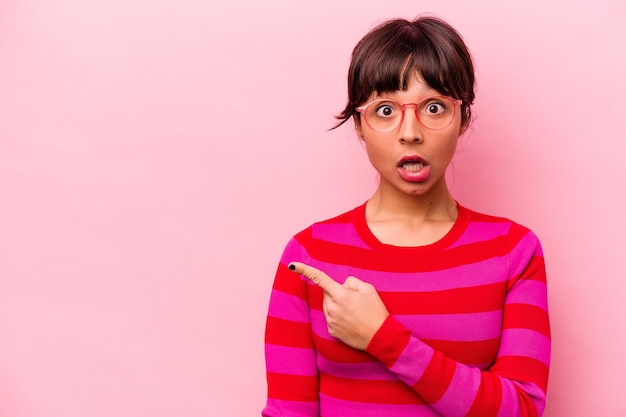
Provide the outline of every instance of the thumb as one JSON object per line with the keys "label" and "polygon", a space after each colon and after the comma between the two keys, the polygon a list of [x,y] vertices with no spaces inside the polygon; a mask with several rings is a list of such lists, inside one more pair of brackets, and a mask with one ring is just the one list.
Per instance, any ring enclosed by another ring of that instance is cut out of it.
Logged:
{"label": "thumb", "polygon": [[353,276],[349,276],[344,282],[343,287],[350,290],[354,291],[358,291],[362,289],[364,285],[368,285],[365,282]]}

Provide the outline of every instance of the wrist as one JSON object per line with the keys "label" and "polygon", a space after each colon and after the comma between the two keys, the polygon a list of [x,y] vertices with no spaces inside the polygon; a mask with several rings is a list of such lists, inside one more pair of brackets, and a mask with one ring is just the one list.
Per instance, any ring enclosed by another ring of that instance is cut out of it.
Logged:
{"label": "wrist", "polygon": [[407,329],[389,314],[366,346],[365,351],[376,358],[388,367],[392,366],[398,358],[406,346],[411,336],[411,332]]}

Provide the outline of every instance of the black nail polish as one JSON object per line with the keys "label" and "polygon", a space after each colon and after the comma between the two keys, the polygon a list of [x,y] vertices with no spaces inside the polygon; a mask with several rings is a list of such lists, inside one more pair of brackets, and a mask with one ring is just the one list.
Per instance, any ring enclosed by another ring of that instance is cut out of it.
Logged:
{"label": "black nail polish", "polygon": [[293,271],[294,269],[295,271],[295,266],[291,264],[288,266],[289,269]]}

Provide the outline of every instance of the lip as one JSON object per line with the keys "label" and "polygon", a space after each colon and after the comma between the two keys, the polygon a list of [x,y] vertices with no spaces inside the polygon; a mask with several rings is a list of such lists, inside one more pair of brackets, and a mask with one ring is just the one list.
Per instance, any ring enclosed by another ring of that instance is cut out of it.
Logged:
{"label": "lip", "polygon": [[425,165],[428,165],[426,160],[419,155],[407,155],[403,157],[402,157],[398,163],[397,166],[399,167],[406,162],[420,162]]}
{"label": "lip", "polygon": [[[408,182],[415,183],[421,183],[427,181],[429,177],[430,171],[429,166],[426,160],[419,155],[408,155],[401,158],[397,165],[398,173],[400,177],[404,180]],[[406,170],[401,166],[407,162],[419,162],[423,164],[423,168],[419,172]]]}

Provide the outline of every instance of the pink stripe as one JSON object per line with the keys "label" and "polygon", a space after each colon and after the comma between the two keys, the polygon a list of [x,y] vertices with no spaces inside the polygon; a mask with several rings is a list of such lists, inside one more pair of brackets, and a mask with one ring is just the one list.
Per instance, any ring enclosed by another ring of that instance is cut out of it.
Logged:
{"label": "pink stripe", "polygon": [[537,411],[537,416],[542,416],[545,408],[546,395],[544,391],[536,385],[532,383],[527,382],[523,382],[513,381],[513,384],[521,388],[525,392],[526,392],[534,404]]}
{"label": "pink stripe", "polygon": [[[314,349],[310,349],[290,347],[267,344],[265,346],[265,353],[267,358],[271,358],[271,360],[266,361],[267,371],[292,375],[311,376],[316,376],[318,372],[316,364],[316,353]],[[292,360],[296,358],[299,360]]]}
{"label": "pink stripe", "polygon": [[528,383],[519,383],[500,377],[502,385],[502,401],[498,416],[499,417],[506,417],[521,415],[519,401],[519,397],[515,385],[519,386],[523,391],[527,393],[529,397],[533,402],[537,411],[537,415],[542,416],[545,406],[545,393],[538,387],[534,384]]}
{"label": "pink stripe", "polygon": [[288,243],[284,250],[281,258],[281,262],[286,266],[290,262],[294,261],[309,262],[311,258],[308,254],[307,250],[293,237]]}
{"label": "pink stripe", "polygon": [[311,322],[312,332],[316,335],[320,337],[328,340],[332,340],[336,341],[337,339],[331,336],[328,332],[327,323],[323,312],[318,310],[311,310],[310,316],[311,318]]}
{"label": "pink stripe", "polygon": [[318,402],[300,402],[271,399],[267,400],[266,408],[262,412],[262,417],[290,416],[288,417],[303,417],[318,416]]}
{"label": "pink stripe", "polygon": [[499,376],[501,382],[502,388],[502,400],[499,412],[497,417],[507,417],[516,416],[520,415],[520,410],[518,397],[514,385],[508,380]]}
{"label": "pink stripe", "polygon": [[470,223],[462,235],[451,248],[473,243],[491,240],[498,237],[505,236],[509,231],[511,224],[509,221],[504,221],[499,223],[489,222],[476,222]]}
{"label": "pink stripe", "polygon": [[276,290],[272,290],[271,299],[267,316],[299,322],[309,322],[309,310],[303,300],[296,296],[284,293]]}
{"label": "pink stripe", "polygon": [[462,417],[466,415],[473,402],[475,396],[479,388],[481,380],[481,371],[478,369],[474,369],[457,365],[454,375],[445,393],[434,406],[439,412],[447,417]]}
{"label": "pink stripe", "polygon": [[[496,312],[452,315],[431,315],[409,316],[399,315],[394,317],[397,321],[413,333],[417,338],[449,341],[470,342],[491,340],[500,337],[501,327],[501,311]],[[317,336],[324,339],[336,341],[338,340],[329,334],[323,311],[311,310],[311,322],[312,332]],[[456,322],[458,317],[463,317],[463,322]]]}
{"label": "pink stripe", "polygon": [[514,262],[517,260],[529,260],[534,256],[543,256],[542,251],[536,236],[531,231],[525,235],[511,251],[508,255],[512,261],[512,266],[513,268],[509,274],[513,277],[522,273],[527,266],[527,262]]}
{"label": "pink stripe", "polygon": [[403,351],[390,370],[400,377],[404,382],[411,386],[417,382],[425,371],[429,364],[434,354],[434,350],[423,342],[416,338],[411,338],[405,349]]}
{"label": "pink stripe", "polygon": [[434,339],[438,340],[467,342],[474,341],[484,341],[494,339],[500,337],[502,320],[502,313],[500,309],[499,311],[477,313],[457,314],[408,315],[395,315],[396,320],[412,331],[413,334],[423,339]]}
{"label": "pink stripe", "polygon": [[405,405],[383,404],[364,403],[340,400],[320,394],[320,415],[324,417],[346,417],[350,416],[367,417],[430,417],[440,417],[442,416],[427,405],[412,404]]}
{"label": "pink stripe", "polygon": [[502,338],[498,356],[521,356],[536,359],[549,366],[550,362],[550,340],[542,334],[533,330],[523,329],[505,329],[502,334]]}
{"label": "pink stripe", "polygon": [[504,304],[526,304],[535,306],[540,308],[547,312],[548,311],[547,288],[547,283],[533,280],[521,280],[516,283],[513,291],[508,294]]}
{"label": "pink stripe", "polygon": [[328,242],[335,243],[367,249],[370,248],[362,240],[358,234],[352,223],[332,223],[330,224],[317,224],[312,227],[312,237],[316,239],[321,239]]}
{"label": "pink stripe", "polygon": [[[503,282],[507,280],[510,267],[509,260],[505,257],[498,258],[494,257],[477,263],[437,271],[413,273],[400,273],[368,270],[321,262],[316,262],[316,267],[322,270],[339,282],[343,282],[348,274],[370,283],[380,292],[391,291],[400,292],[437,291],[490,284]],[[485,274],[484,270],[489,270],[490,274]]]}

